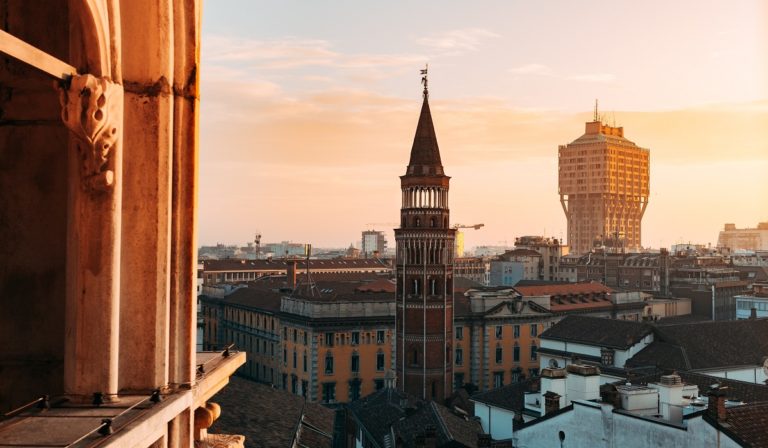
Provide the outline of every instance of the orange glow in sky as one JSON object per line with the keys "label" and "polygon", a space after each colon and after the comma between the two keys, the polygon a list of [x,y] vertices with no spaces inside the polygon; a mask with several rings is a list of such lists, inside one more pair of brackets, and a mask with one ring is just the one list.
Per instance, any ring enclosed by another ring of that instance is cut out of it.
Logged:
{"label": "orange glow in sky", "polygon": [[597,97],[606,121],[623,127],[627,138],[651,150],[651,195],[643,223],[643,246],[656,247],[682,242],[716,243],[718,232],[727,221],[748,228],[768,219],[768,12],[763,1],[717,2],[514,1],[480,2],[240,2],[229,0],[205,4],[201,77],[200,244],[245,243],[259,230],[265,242],[289,240],[323,246],[349,246],[371,222],[377,230],[390,230],[399,217],[399,176],[404,174],[421,104],[420,69],[429,62],[432,112],[446,174],[451,175],[451,223],[485,223],[483,229],[466,231],[466,246],[512,243],[517,235],[565,236],[566,223],[557,192],[557,147],[581,136]]}

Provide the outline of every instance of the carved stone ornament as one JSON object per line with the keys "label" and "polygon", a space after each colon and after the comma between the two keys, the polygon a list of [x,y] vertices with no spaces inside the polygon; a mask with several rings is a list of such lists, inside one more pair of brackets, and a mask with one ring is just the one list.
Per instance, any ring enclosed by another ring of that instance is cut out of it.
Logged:
{"label": "carved stone ornament", "polygon": [[62,120],[77,139],[78,152],[84,188],[89,192],[111,191],[115,181],[114,162],[114,154],[119,137],[123,114],[123,87],[106,79],[86,74],[72,76],[68,88],[60,88],[60,100],[62,107]]}

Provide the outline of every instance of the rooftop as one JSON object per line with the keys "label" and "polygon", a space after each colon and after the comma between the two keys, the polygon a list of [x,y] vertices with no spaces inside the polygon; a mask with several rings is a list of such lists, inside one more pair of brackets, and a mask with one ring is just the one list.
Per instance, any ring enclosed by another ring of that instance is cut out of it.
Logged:
{"label": "rooftop", "polygon": [[218,403],[226,410],[210,429],[214,431],[233,432],[244,435],[246,448],[287,448],[293,446],[332,448],[334,411],[317,404],[306,402],[302,397],[261,384],[237,377],[232,377],[229,386],[213,397],[212,401]]}
{"label": "rooftop", "polygon": [[639,322],[577,315],[568,315],[555,325],[541,334],[541,339],[564,340],[570,342],[578,342],[596,346],[609,347],[619,349],[627,349],[654,331],[651,325]]}

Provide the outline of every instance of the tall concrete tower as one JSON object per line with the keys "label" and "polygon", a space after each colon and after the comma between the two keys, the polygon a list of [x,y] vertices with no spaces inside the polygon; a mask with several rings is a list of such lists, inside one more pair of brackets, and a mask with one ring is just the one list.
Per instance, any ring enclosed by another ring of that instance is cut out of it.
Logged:
{"label": "tall concrete tower", "polygon": [[455,231],[449,227],[449,214],[448,195],[450,178],[444,174],[429,106],[425,69],[423,102],[406,174],[401,177],[402,200],[400,228],[395,229],[397,274],[396,349],[396,368],[398,389],[424,399],[433,399],[441,402],[452,393],[453,276],[452,271]]}
{"label": "tall concrete tower", "polygon": [[590,251],[596,242],[614,251],[638,251],[641,247],[641,220],[648,204],[649,190],[649,150],[638,146],[624,137],[623,127],[613,127],[602,124],[595,108],[594,121],[586,123],[585,134],[567,145],[559,146],[559,191],[561,203],[567,219],[568,242],[571,253],[582,254]]}

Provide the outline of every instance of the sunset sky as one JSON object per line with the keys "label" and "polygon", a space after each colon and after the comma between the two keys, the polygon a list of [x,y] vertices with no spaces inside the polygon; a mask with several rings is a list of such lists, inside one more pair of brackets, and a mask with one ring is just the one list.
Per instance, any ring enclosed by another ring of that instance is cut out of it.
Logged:
{"label": "sunset sky", "polygon": [[200,207],[199,244],[246,243],[259,230],[263,242],[289,240],[323,246],[347,246],[369,227],[390,232],[399,218],[399,178],[405,171],[422,100],[419,70],[429,62],[430,103],[446,174],[451,175],[451,223],[486,224],[483,229],[466,231],[466,246],[512,243],[517,235],[566,236],[566,223],[557,192],[557,147],[581,136],[597,97],[605,122],[624,127],[626,137],[651,151],[651,197],[643,222],[643,246],[658,248],[679,242],[716,243],[718,232],[727,221],[751,228],[768,217],[768,2],[756,0],[724,1],[482,1],[254,1],[216,0],[204,4],[201,82]]}

